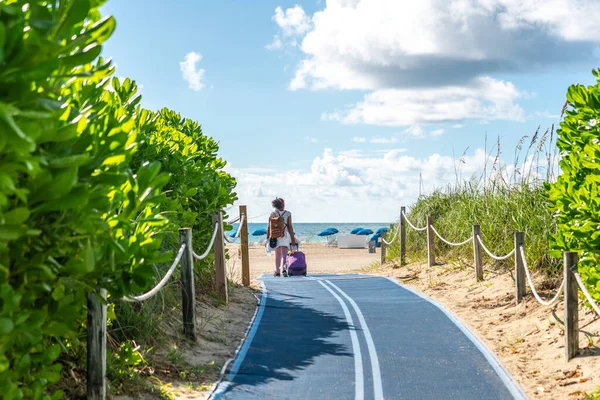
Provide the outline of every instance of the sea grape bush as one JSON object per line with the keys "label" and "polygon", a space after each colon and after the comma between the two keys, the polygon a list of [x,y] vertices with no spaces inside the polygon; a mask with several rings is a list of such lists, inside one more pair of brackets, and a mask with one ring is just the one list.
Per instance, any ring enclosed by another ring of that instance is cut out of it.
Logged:
{"label": "sea grape bush", "polygon": [[596,300],[600,301],[600,156],[600,94],[600,68],[592,71],[597,80],[596,84],[591,86],[573,85],[568,89],[567,96],[568,107],[565,112],[565,116],[557,131],[558,137],[557,144],[561,154],[559,165],[562,172],[555,183],[546,185],[551,210],[555,213],[557,220],[557,232],[552,237],[552,256],[562,257],[562,251],[575,251],[579,253],[579,271],[591,294]]}
{"label": "sea grape bush", "polygon": [[64,349],[78,344],[78,333],[85,314],[85,294],[99,286],[106,287],[114,297],[144,287],[151,282],[153,258],[157,257],[160,243],[153,235],[165,223],[152,212],[160,200],[160,190],[169,176],[159,173],[160,164],[148,163],[133,174],[128,164],[135,149],[136,127],[132,113],[136,101],[134,87],[130,91],[110,92],[104,89],[113,70],[111,64],[100,59],[94,65],[90,64],[100,53],[101,43],[109,37],[115,26],[114,18],[100,19],[96,9],[100,1],[76,0],[57,3],[22,1],[6,1],[0,4],[0,40],[2,60],[0,79],[0,389],[4,398],[59,398],[60,391],[48,395],[45,388],[60,378],[60,365],[57,360]]}
{"label": "sea grape bush", "polygon": [[[217,212],[232,204],[237,198],[234,190],[236,183],[234,178],[222,170],[226,162],[218,156],[219,145],[215,140],[203,134],[201,127],[197,122],[183,118],[178,114],[166,108],[148,117],[155,122],[141,129],[138,151],[135,153],[133,165],[140,165],[146,160],[161,160],[165,169],[170,172],[171,178],[164,188],[167,199],[161,206],[161,210],[168,213],[171,224],[170,231],[176,234],[167,236],[167,247],[172,248],[177,242],[176,230],[180,227],[191,227],[194,233],[193,238],[194,249],[203,251],[209,243],[213,229],[211,217],[211,213]],[[196,264],[196,268],[204,269],[199,277],[205,278],[213,276],[208,269],[212,267],[212,261],[210,257],[204,261]]]}
{"label": "sea grape bush", "polygon": [[[153,281],[155,265],[170,260],[173,254],[162,251],[164,231],[174,228],[166,217],[173,202],[164,192],[169,176],[157,154],[145,153],[149,158],[138,157],[138,146],[148,133],[163,130],[157,115],[140,107],[135,82],[111,78],[115,67],[100,57],[101,47],[117,26],[112,17],[102,19],[98,10],[104,0],[5,0],[0,3],[0,392],[3,398],[52,399],[62,397],[62,391],[49,392],[48,387],[59,380],[61,369],[59,358],[64,351],[80,346],[81,329],[85,322],[86,294],[100,287],[108,289],[111,300],[146,289]],[[204,190],[203,195],[223,194],[217,202],[208,197],[200,200],[217,207],[233,200],[233,179],[219,170],[224,164],[215,157],[217,149],[204,137],[207,161],[200,165],[207,170],[214,188]],[[193,184],[185,180],[187,197],[193,198]],[[185,215],[189,210],[184,206],[176,211]],[[172,119],[173,129],[181,121]],[[201,182],[205,175],[193,175]],[[215,182],[215,174],[223,178]]]}

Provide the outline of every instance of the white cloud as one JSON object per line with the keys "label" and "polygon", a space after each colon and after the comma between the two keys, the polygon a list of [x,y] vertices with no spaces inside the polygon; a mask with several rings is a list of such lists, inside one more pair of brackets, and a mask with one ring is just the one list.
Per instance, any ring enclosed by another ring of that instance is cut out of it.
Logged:
{"label": "white cloud", "polygon": [[284,12],[281,7],[277,7],[274,15],[272,19],[279,27],[283,35],[291,37],[305,35],[312,27],[311,19],[307,16],[301,6],[297,5],[295,7],[289,8]]}
{"label": "white cloud", "polygon": [[457,129],[463,128],[466,125],[462,124],[454,124],[453,123],[452,128]]}
{"label": "white cloud", "polygon": [[368,139],[364,137],[354,137],[350,140],[353,142],[360,143],[365,143],[367,142],[375,144],[388,144],[395,143],[399,142],[399,138],[395,136],[390,136],[392,137],[376,137],[369,139]]}
{"label": "white cloud", "polygon": [[424,134],[424,132],[422,128],[418,125],[413,125],[403,131],[403,133],[413,136],[417,137],[425,135]]}
{"label": "white cloud", "polygon": [[199,91],[205,87],[204,83],[202,81],[205,71],[204,69],[198,68],[196,67],[196,63],[202,60],[202,54],[191,52],[185,55],[184,61],[180,62],[180,70],[182,74],[183,79],[188,82],[189,88],[195,91]]}
{"label": "white cloud", "polygon": [[320,141],[316,138],[307,136],[306,139],[307,140],[312,143],[317,143]]}
{"label": "white cloud", "polygon": [[445,130],[441,128],[439,129],[437,129],[431,132],[431,136],[435,137],[440,136],[444,134],[445,134]]}
{"label": "white cloud", "polygon": [[[268,173],[258,172],[252,169],[239,169],[233,168],[229,170],[238,180],[237,194],[240,199],[239,204],[248,204],[250,215],[256,215],[269,210],[272,197],[280,196],[286,199],[286,205],[294,214],[295,221],[302,222],[392,221],[397,217],[399,206],[412,204],[419,194],[421,174],[425,193],[457,181],[455,166],[459,169],[459,179],[469,179],[473,177],[480,177],[485,161],[490,165],[494,162],[494,155],[486,155],[482,149],[478,149],[464,157],[464,163],[447,156],[436,154],[420,158],[405,154],[407,150],[402,148],[369,154],[358,150],[335,153],[330,149],[324,149],[322,154],[314,159],[309,169],[289,171],[276,171]],[[506,173],[510,173],[515,169],[507,167]]]}
{"label": "white cloud", "polygon": [[275,35],[272,42],[270,44],[266,45],[266,48],[269,50],[276,50],[282,48],[282,42],[279,36]]}
{"label": "white cloud", "polygon": [[[496,73],[529,72],[571,62],[591,62],[595,60],[594,49],[600,42],[600,7],[596,0],[328,0],[324,8],[308,17],[299,6],[284,11],[278,7],[274,17],[282,36],[292,35],[300,41],[301,60],[289,85],[291,90],[306,89],[357,89],[369,91],[364,100],[348,110],[324,114],[325,118],[352,124],[360,123],[383,125],[422,124],[469,119],[505,119],[521,121],[525,118],[516,99],[529,95],[517,90],[513,84],[493,78]],[[430,104],[432,108],[425,113],[422,109]]]}
{"label": "white cloud", "polygon": [[542,66],[544,62],[564,63],[564,54],[555,54],[558,49],[590,58],[592,54],[583,52],[583,48],[590,49],[590,42],[600,42],[600,8],[595,0],[435,0],[423,1],[401,0],[328,0],[325,8],[312,16],[314,27],[307,32],[302,43],[302,50],[306,56],[298,70],[294,81],[297,88],[308,87],[320,88],[324,87],[366,89],[374,90],[391,87],[430,84],[446,85],[459,83],[500,70],[509,71],[530,69],[532,65]]}
{"label": "white cloud", "polygon": [[381,137],[377,137],[370,140],[370,143],[383,144],[387,144],[396,143],[400,140],[396,137],[392,136],[392,137],[385,138]]}
{"label": "white cloud", "polygon": [[339,121],[346,124],[355,124],[362,123],[389,126],[400,126],[416,124],[438,123],[458,121],[471,118],[500,119],[520,121],[524,121],[524,111],[515,101],[520,95],[513,84],[509,82],[498,81],[491,78],[478,78],[472,85],[437,88],[405,89],[384,89],[373,92],[365,96],[363,101],[356,104],[346,111],[324,114],[322,119]]}
{"label": "white cloud", "polygon": [[272,19],[277,25],[279,29],[279,33],[275,35],[272,42],[266,45],[267,50],[277,50],[282,49],[285,47],[290,47],[294,48],[299,47],[298,39],[302,38],[312,27],[312,21],[305,13],[301,6],[296,5],[295,7],[286,9],[285,11],[280,7],[276,8]]}

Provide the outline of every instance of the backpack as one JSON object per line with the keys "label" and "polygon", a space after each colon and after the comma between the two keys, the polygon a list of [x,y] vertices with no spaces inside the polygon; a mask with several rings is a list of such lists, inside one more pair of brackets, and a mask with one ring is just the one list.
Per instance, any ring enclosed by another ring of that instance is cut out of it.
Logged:
{"label": "backpack", "polygon": [[285,228],[286,226],[284,216],[286,213],[285,211],[283,214],[275,213],[271,214],[269,221],[270,234],[270,238],[280,238],[284,237],[285,233]]}

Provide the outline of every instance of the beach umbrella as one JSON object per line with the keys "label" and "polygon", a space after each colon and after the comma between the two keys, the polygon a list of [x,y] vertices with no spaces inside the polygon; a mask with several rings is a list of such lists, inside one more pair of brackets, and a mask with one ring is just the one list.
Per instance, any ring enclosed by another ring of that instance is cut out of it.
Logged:
{"label": "beach umbrella", "polygon": [[252,232],[252,236],[260,236],[265,235],[267,234],[267,230],[264,228],[258,228]]}
{"label": "beach umbrella", "polygon": [[389,231],[389,228],[385,227],[382,227],[376,230],[378,231],[374,232],[378,235],[382,234],[380,233],[385,233]]}
{"label": "beach umbrella", "polygon": [[373,231],[370,229],[362,229],[355,233],[358,235],[364,235],[364,236],[373,234]]}
{"label": "beach umbrella", "polygon": [[336,232],[326,229],[318,234],[318,236],[322,237],[324,236],[328,236],[336,234]]}
{"label": "beach umbrella", "polygon": [[352,234],[357,234],[360,230],[364,229],[361,227],[357,227],[351,230],[353,231],[349,232]]}
{"label": "beach umbrella", "polygon": [[334,233],[334,234],[339,233],[339,230],[335,228],[331,227],[324,230],[326,231],[330,231]]}
{"label": "beach umbrella", "polygon": [[238,231],[236,230],[234,230],[229,236],[233,238],[234,237],[236,236]]}

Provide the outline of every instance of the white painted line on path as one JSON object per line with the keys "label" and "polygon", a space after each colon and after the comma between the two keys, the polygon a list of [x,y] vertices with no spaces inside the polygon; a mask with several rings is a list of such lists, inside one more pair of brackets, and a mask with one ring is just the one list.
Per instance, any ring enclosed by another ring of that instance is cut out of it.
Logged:
{"label": "white painted line on path", "polygon": [[352,316],[348,308],[342,299],[330,288],[321,281],[317,282],[330,292],[334,296],[341,306],[344,312],[349,329],[354,356],[355,372],[355,400],[364,400],[364,381],[363,372],[362,355],[358,338],[352,317]]}
{"label": "white painted line on path", "polygon": [[363,331],[366,340],[370,358],[372,370],[374,391],[374,398],[377,400],[383,399],[383,393],[381,376],[380,367],[375,345],[364,317],[356,302],[337,286],[327,279],[325,282],[332,286],[334,288],[347,299],[354,309],[357,315]]}

